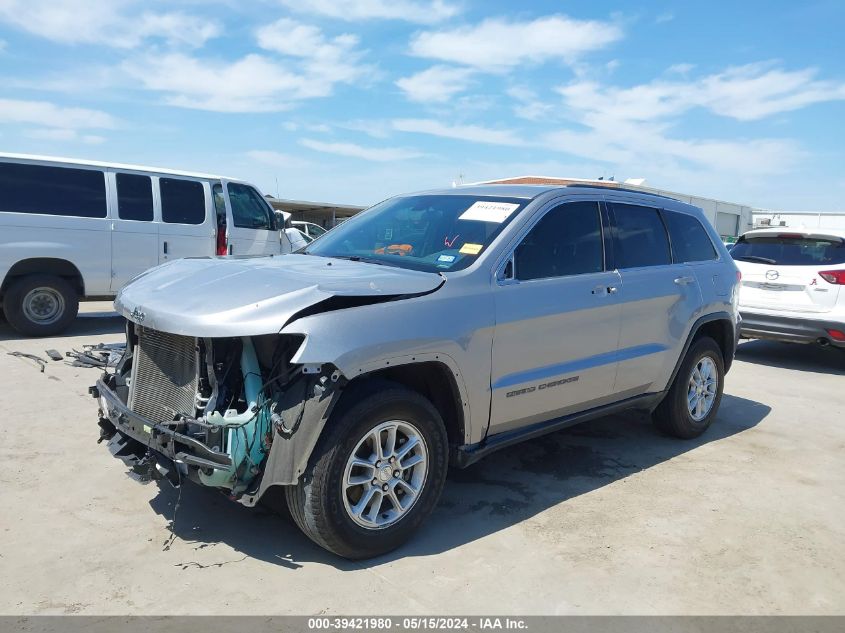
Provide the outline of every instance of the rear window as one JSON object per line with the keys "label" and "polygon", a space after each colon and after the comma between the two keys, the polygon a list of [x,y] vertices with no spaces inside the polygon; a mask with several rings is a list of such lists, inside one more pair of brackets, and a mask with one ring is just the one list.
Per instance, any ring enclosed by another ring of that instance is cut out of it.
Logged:
{"label": "rear window", "polygon": [[717,259],[717,254],[706,231],[698,219],[689,215],[667,211],[665,217],[671,239],[675,262],[696,262],[713,260]]}
{"label": "rear window", "polygon": [[153,221],[153,202],[151,178],[147,176],[121,173],[116,173],[116,180],[118,199],[118,215],[120,219],[139,221]]}
{"label": "rear window", "polygon": [[614,244],[617,267],[621,269],[665,265],[670,264],[671,260],[668,236],[657,209],[641,206],[613,203],[615,221]]}
{"label": "rear window", "polygon": [[0,163],[0,211],[24,213],[93,218],[106,218],[107,210],[104,172],[96,170],[11,163]]}
{"label": "rear window", "polygon": [[770,236],[742,237],[730,251],[732,258],[736,260],[773,265],[825,265],[845,263],[845,243],[841,240],[798,236],[794,235],[774,235]]}
{"label": "rear window", "polygon": [[196,225],[204,223],[205,218],[205,198],[202,184],[196,181],[165,178],[160,178],[160,184],[162,219],[166,223],[172,223]]}

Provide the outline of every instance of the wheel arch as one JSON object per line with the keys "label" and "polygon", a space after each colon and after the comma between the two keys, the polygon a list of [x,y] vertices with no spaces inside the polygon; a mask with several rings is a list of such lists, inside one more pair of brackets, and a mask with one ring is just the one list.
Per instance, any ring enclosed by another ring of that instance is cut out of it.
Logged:
{"label": "wheel arch", "polygon": [[726,374],[731,365],[734,357],[736,342],[736,327],[732,318],[728,312],[716,312],[699,317],[692,326],[688,335],[682,351],[677,360],[674,368],[667,384],[667,388],[672,384],[689,349],[696,340],[706,336],[713,338],[722,351],[724,367]]}
{"label": "wheel arch", "polygon": [[85,296],[84,279],[79,269],[71,262],[65,259],[40,257],[20,260],[10,267],[0,287],[0,296],[4,296],[8,288],[18,278],[33,274],[46,274],[61,277],[68,281],[81,298]]}
{"label": "wheel arch", "polygon": [[[377,368],[367,368],[351,379],[344,389],[344,397],[350,397],[357,392],[381,381],[387,381],[399,384],[421,395],[430,401],[440,414],[445,425],[450,445],[455,446],[464,444],[467,440],[469,414],[466,393],[460,374],[449,362],[450,358],[441,354],[426,354],[412,357],[408,359],[397,359],[382,361]],[[338,406],[343,406],[343,396]]]}

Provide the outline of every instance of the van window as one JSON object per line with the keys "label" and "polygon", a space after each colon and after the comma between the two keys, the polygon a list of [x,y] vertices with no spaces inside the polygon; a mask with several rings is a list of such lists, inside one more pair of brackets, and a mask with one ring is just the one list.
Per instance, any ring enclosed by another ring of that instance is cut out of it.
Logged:
{"label": "van window", "polygon": [[516,279],[527,280],[599,272],[603,270],[603,255],[601,221],[597,202],[576,202],[562,205],[551,210],[534,226],[515,251]]}
{"label": "van window", "polygon": [[196,181],[166,178],[159,178],[160,184],[162,219],[165,223],[172,223],[198,225],[205,221],[205,198],[202,184]]}
{"label": "van window", "polygon": [[615,221],[614,240],[614,253],[617,267],[621,269],[671,264],[671,258],[668,237],[658,210],[650,207],[613,203]]}
{"label": "van window", "polygon": [[96,170],[12,163],[0,163],[0,211],[39,214],[94,218],[106,218],[107,212],[104,172]]}
{"label": "van window", "polygon": [[717,259],[717,253],[706,231],[698,219],[690,215],[668,211],[664,214],[670,235],[673,254],[675,262],[693,262],[708,261]]}
{"label": "van window", "polygon": [[269,205],[253,187],[235,183],[228,183],[227,187],[232,211],[233,222],[236,227],[255,229],[274,230],[274,224],[272,214]]}
{"label": "van window", "polygon": [[147,176],[133,174],[117,173],[116,178],[118,201],[118,217],[122,219],[140,221],[153,221],[153,202],[151,178]]}

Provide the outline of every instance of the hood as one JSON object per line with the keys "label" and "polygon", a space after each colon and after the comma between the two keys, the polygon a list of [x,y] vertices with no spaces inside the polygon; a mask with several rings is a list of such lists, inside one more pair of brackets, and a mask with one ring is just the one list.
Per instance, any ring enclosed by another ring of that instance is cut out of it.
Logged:
{"label": "hood", "polygon": [[[129,282],[115,298],[115,308],[131,321],[161,331],[198,337],[252,336],[279,332],[297,313],[307,310],[314,314],[317,304],[336,297],[351,297],[350,306],[370,303],[362,298],[372,297],[374,302],[386,301],[406,295],[420,295],[436,290],[445,280],[440,275],[375,264],[307,255],[290,254],[281,256],[233,258],[203,258],[175,260],[147,271]],[[334,301],[334,308],[344,307],[343,302]]]}

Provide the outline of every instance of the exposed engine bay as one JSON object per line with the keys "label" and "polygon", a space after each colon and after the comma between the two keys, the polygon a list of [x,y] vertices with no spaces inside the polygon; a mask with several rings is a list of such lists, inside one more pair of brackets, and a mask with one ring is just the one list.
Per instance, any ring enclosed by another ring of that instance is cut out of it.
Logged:
{"label": "exposed engine bay", "polygon": [[100,402],[101,440],[109,438],[111,451],[131,464],[139,474],[145,471],[152,477],[162,476],[178,486],[184,477],[209,487],[223,489],[246,505],[253,505],[270,485],[295,483],[345,381],[334,366],[309,366],[290,362],[305,337],[293,335],[267,335],[233,338],[198,338],[168,333],[128,323],[126,352],[113,373],[105,373],[91,392]]}

